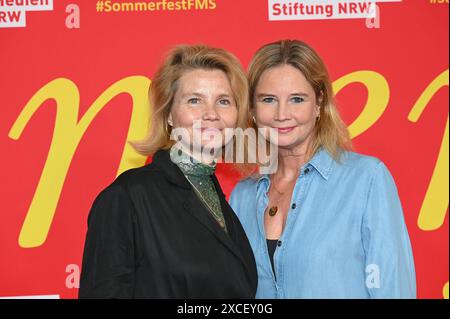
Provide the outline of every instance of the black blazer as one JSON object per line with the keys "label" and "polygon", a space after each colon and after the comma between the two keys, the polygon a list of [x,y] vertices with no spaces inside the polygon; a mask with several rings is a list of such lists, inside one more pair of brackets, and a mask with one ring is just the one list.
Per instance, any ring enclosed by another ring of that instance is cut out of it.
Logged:
{"label": "black blazer", "polygon": [[204,206],[179,168],[170,159],[169,152],[160,150],[156,153],[151,164],[124,172],[110,185],[97,196],[90,211],[83,260],[79,294],[79,298],[254,298],[257,286],[257,273],[254,257],[249,242],[239,221],[227,202],[215,176],[211,176],[219,196],[229,234],[224,232]]}

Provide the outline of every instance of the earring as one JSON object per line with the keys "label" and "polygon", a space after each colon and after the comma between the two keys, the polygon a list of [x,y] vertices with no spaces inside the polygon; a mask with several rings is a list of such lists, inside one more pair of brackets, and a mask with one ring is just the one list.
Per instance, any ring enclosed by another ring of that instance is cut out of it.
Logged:
{"label": "earring", "polygon": [[169,137],[171,133],[170,130],[172,128],[173,124],[169,119],[165,124],[164,127],[165,132]]}
{"label": "earring", "polygon": [[255,116],[251,117],[253,118],[253,121],[256,125],[256,120]]}

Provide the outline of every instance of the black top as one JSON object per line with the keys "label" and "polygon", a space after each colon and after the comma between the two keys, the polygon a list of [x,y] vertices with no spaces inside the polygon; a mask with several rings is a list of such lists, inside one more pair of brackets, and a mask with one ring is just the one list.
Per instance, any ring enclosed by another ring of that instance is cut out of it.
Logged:
{"label": "black top", "polygon": [[268,251],[273,272],[275,275],[274,260],[274,255],[278,242],[278,240],[277,239],[273,240],[269,239],[266,239],[267,243]]}
{"label": "black top", "polygon": [[98,195],[93,204],[88,219],[88,228],[84,252],[79,294],[79,298],[254,298],[257,286],[257,274],[255,261],[249,242],[239,221],[227,202],[215,176],[212,176],[220,200],[228,231],[224,232],[202,203],[181,171],[171,160],[168,151],[158,151],[153,157],[152,163],[142,167],[126,171]]}

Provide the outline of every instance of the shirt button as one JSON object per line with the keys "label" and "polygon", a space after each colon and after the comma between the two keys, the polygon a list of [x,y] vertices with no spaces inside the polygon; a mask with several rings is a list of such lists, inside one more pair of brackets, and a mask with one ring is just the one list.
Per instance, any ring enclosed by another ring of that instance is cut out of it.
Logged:
{"label": "shirt button", "polygon": [[304,174],[308,174],[310,170],[311,169],[307,168],[304,170]]}
{"label": "shirt button", "polygon": [[278,247],[281,247],[282,245],[282,241],[278,241],[277,244]]}
{"label": "shirt button", "polygon": [[291,207],[292,209],[296,209],[296,203],[293,203]]}

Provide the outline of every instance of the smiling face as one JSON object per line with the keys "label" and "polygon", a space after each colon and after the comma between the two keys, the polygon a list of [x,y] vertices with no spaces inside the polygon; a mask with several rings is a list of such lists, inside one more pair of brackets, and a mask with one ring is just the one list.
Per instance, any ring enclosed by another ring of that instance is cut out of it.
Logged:
{"label": "smiling face", "polygon": [[[168,120],[173,129],[182,128],[188,133],[190,141],[188,146],[182,140],[181,142],[187,147],[191,149],[195,136],[201,137],[201,147],[207,146],[209,148],[219,149],[232,139],[225,140],[224,133],[224,128],[235,128],[238,120],[238,112],[235,99],[228,79],[225,73],[219,70],[210,70],[196,69],[185,73],[178,81],[178,88],[175,94],[170,114]],[[196,121],[201,121],[201,127],[195,128]],[[212,138],[213,134],[221,137],[219,138]],[[194,151],[202,151],[195,148]]]}
{"label": "smiling face", "polygon": [[270,130],[277,130],[278,134],[278,141],[271,141],[276,143],[280,149],[297,150],[306,151],[312,138],[317,118],[321,112],[317,102],[317,97],[313,88],[299,70],[289,65],[283,65],[268,69],[264,72],[259,80],[255,90],[255,117],[258,128],[267,128]]}

